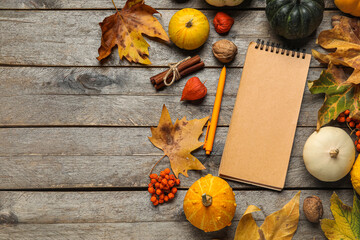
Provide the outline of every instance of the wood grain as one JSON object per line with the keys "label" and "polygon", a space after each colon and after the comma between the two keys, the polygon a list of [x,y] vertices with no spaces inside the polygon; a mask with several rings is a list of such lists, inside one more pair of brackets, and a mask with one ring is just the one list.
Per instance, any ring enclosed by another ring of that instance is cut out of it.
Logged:
{"label": "wood grain", "polygon": [[[147,187],[148,181],[146,177],[154,164],[162,155],[162,151],[154,147],[146,138],[151,135],[149,128],[100,128],[10,128],[0,129],[0,138],[4,140],[0,151],[2,166],[0,170],[0,188],[5,189],[49,188],[106,187]],[[352,188],[348,176],[340,181],[333,183],[327,183],[321,182],[312,177],[306,170],[302,158],[302,148],[308,136],[313,132],[315,128],[302,127],[297,129],[290,164],[286,181],[286,188]],[[182,187],[188,187],[197,179],[209,173],[217,175],[228,127],[220,127],[217,133],[214,145],[214,150],[210,156],[206,156],[202,150],[195,151],[194,155],[204,164],[207,169],[203,171],[190,171],[190,178],[180,177],[183,182]],[[154,170],[158,172],[169,166],[169,161],[166,157]],[[232,186],[239,189],[254,188],[253,186],[232,182]]]}
{"label": "wood grain", "polygon": [[[98,24],[107,16],[113,14],[113,11],[55,11],[50,14],[46,11],[12,11],[0,11],[0,28],[4,37],[0,38],[0,64],[36,66],[136,66],[129,63],[125,60],[121,62],[115,48],[111,55],[100,64],[97,59],[101,36],[101,32]],[[249,42],[261,38],[283,43],[282,39],[275,35],[269,26],[264,11],[232,11],[228,13],[235,18],[235,23],[226,38],[235,42],[239,50],[236,58],[229,66],[239,67],[243,65],[246,51]],[[202,48],[192,51],[183,51],[171,44],[167,45],[149,39],[150,46],[150,59],[154,66],[166,66],[170,63],[179,61],[189,55],[199,54],[204,61],[206,66],[222,66],[213,56],[211,50],[212,43],[224,38],[215,32],[212,23],[209,38]],[[309,53],[311,48],[320,49],[315,43],[316,34],[325,29],[331,28],[331,16],[339,14],[339,11],[325,11],[324,19],[317,31],[301,43],[297,43],[295,47],[307,48]],[[169,21],[175,10],[161,10],[162,17],[160,21],[167,31]],[[211,10],[203,11],[211,21],[217,11]],[[319,66],[319,63],[313,60],[310,66]]]}
{"label": "wood grain", "polygon": [[[59,0],[55,1],[47,0],[34,0],[30,1],[26,0],[2,0],[0,3],[0,9],[112,9],[114,8],[110,0],[92,0],[88,1],[74,0]],[[214,9],[215,7],[209,5],[203,0],[197,0],[193,1],[189,0],[183,3],[176,2],[175,0],[147,0],[146,4],[158,9],[180,9],[186,7],[190,8],[205,9]],[[265,7],[265,1],[259,0],[245,0],[242,4],[235,7],[231,7],[231,9],[239,9],[260,8],[260,9]],[[326,8],[335,8],[333,1],[329,0],[324,0]],[[125,4],[125,0],[116,1],[115,2],[119,8]]]}
{"label": "wood grain", "polygon": [[[0,192],[0,201],[2,205],[1,216],[4,221],[0,233],[0,237],[8,236],[6,239],[25,239],[29,237],[46,237],[52,239],[58,239],[60,233],[64,231],[72,240],[76,236],[86,236],[94,230],[98,232],[92,239],[111,239],[119,230],[125,236],[131,236],[137,239],[141,238],[152,239],[145,237],[156,229],[154,237],[162,237],[161,230],[168,227],[176,240],[181,236],[196,237],[196,239],[207,239],[217,237],[223,239],[233,239],[237,223],[249,204],[253,204],[261,208],[263,212],[258,212],[253,215],[259,226],[267,215],[278,210],[292,198],[297,191],[284,191],[280,193],[269,191],[235,191],[237,207],[232,226],[215,233],[205,233],[191,226],[186,220],[183,212],[182,205],[185,192],[180,190],[173,201],[155,208],[150,204],[148,192],[80,192],[76,193],[64,192]],[[332,191],[319,191],[304,190],[301,195],[300,202],[300,224],[294,239],[304,239],[304,236],[316,236],[324,239],[319,225],[310,224],[305,219],[302,209],[302,203],[304,198],[311,195],[317,195],[322,199],[324,210],[324,218],[332,218],[329,205],[329,201]],[[352,205],[352,190],[340,190],[336,192],[347,205]]]}
{"label": "wood grain", "polygon": [[[59,127],[45,128],[0,128],[0,139],[2,139],[2,146],[0,149],[0,156],[11,157],[17,156],[50,155],[81,156],[120,156],[149,155],[162,156],[162,151],[153,146],[147,136],[151,136],[150,127],[142,128],[144,127],[110,127],[99,127],[89,128],[77,127],[69,128]],[[298,127],[296,132],[291,156],[301,157],[303,146],[306,140],[315,129],[315,127]],[[228,127],[218,127],[216,135],[212,155],[222,155]],[[203,155],[205,151],[199,150],[196,155]],[[204,136],[202,135],[199,140],[203,141]]]}
{"label": "wood grain", "polygon": [[[1,166],[0,171],[0,189],[47,189],[54,188],[58,189],[65,188],[113,188],[115,187],[144,189],[148,187],[149,179],[146,177],[155,163],[162,156],[147,155],[137,156],[24,156],[0,157]],[[322,182],[311,176],[305,168],[302,157],[291,157],[285,184],[285,189],[299,189],[303,188],[312,189],[330,189],[351,188],[350,177],[348,176],[339,181],[332,183]],[[199,159],[207,169],[200,171],[190,171],[188,178],[180,175],[181,183],[181,188],[187,188],[199,178],[208,174],[217,175],[221,158],[222,157],[217,155],[208,157],[198,154],[197,155]],[[240,189],[258,189],[257,187],[232,181],[228,181],[233,188]],[[169,161],[166,157],[153,171],[158,173],[169,166]]]}
{"label": "wood grain", "polygon": [[[9,240],[31,240],[36,239],[57,240],[61,240],[65,239],[70,240],[86,239],[95,240],[108,240],[131,239],[143,239],[147,240],[170,239],[193,239],[202,240],[215,239],[230,240],[234,239],[236,228],[238,221],[234,221],[231,226],[217,232],[205,233],[192,226],[187,222],[176,222],[148,222],[126,223],[87,223],[65,224],[21,224],[3,227],[0,232],[0,237]],[[325,237],[320,229],[319,225],[312,224],[305,220],[299,222],[298,228],[293,240],[313,239],[320,240],[325,240]],[[259,227],[264,221],[256,221]]]}
{"label": "wood grain", "polygon": [[[174,200],[155,208],[150,201],[150,193],[143,191],[127,191],[117,192],[115,191],[89,192],[16,192],[6,191],[0,192],[1,214],[4,223],[31,224],[83,223],[117,223],[121,222],[130,223],[143,222],[186,221],[182,206],[186,190],[179,190]],[[249,204],[257,205],[263,211],[254,214],[254,220],[263,221],[265,217],[283,207],[298,191],[296,190],[286,190],[279,193],[271,190],[253,191],[241,191],[235,191],[235,197],[237,205],[234,220],[239,220]],[[324,213],[323,218],[331,218],[330,203],[331,191],[317,190],[303,190],[300,199],[300,206],[301,210],[304,198],[310,195],[315,195],[319,196],[323,203]],[[353,190],[338,190],[337,193],[344,203],[352,206]],[[301,211],[300,220],[306,219]]]}
{"label": "wood grain", "polygon": [[[150,83],[149,77],[165,69],[143,68],[126,69],[120,68],[54,68],[4,67],[0,69],[0,74],[5,77],[0,83],[0,100],[2,104],[0,111],[0,126],[99,126],[157,126],[163,103],[167,106],[174,120],[185,116],[189,119],[200,118],[211,115],[217,87],[218,77],[220,69],[207,68],[186,78],[161,91],[156,91]],[[225,126],[229,125],[240,80],[242,68],[229,68],[227,72],[227,80],[224,92],[224,96],[220,114],[219,125]],[[311,95],[306,86],[298,123],[299,126],[316,126],[317,112],[323,102],[323,95]],[[203,81],[207,80],[206,85],[209,94],[202,102],[195,104],[187,102],[180,102],[181,94],[187,80],[191,76],[197,76]],[[311,69],[307,79],[313,80],[318,78],[322,69]]]}

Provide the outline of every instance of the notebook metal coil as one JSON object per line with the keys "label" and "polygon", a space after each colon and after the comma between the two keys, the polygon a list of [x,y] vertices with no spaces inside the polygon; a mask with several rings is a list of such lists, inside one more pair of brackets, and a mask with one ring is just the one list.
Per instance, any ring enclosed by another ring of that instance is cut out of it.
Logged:
{"label": "notebook metal coil", "polygon": [[273,52],[277,54],[279,54],[293,57],[305,59],[306,49],[301,49],[303,50],[298,49],[294,50],[288,49],[284,46],[282,48],[281,45],[278,43],[276,43],[268,41],[265,44],[265,41],[260,39],[257,39],[257,40],[255,48],[258,49]]}

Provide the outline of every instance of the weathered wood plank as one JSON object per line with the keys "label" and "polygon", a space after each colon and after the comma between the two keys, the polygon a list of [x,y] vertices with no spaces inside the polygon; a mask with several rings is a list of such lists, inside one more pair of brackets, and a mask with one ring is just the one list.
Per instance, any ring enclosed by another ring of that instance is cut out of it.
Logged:
{"label": "weathered wood plank", "polygon": [[[215,96],[207,96],[198,106],[190,103],[179,103],[180,96],[85,96],[59,95],[47,96],[40,95],[36,96],[0,97],[0,100],[3,104],[0,114],[0,126],[7,126],[99,126],[152,126],[157,125],[160,117],[163,104],[176,113],[172,115],[173,119],[187,117],[187,119],[202,118],[211,115]],[[317,111],[321,106],[323,102],[323,97],[306,94],[301,109],[298,126],[315,126],[317,118]],[[229,125],[235,100],[235,96],[223,97],[221,110],[218,125],[225,126]]]}
{"label": "weathered wood plank", "polygon": [[[89,187],[146,187],[147,175],[153,165],[162,155],[162,151],[154,147],[147,138],[151,134],[149,128],[28,128],[9,128],[0,130],[0,137],[3,141],[0,151],[2,166],[0,173],[1,179],[0,187],[8,189],[34,188]],[[297,129],[290,166],[286,183],[286,188],[332,188],[351,187],[348,177],[336,183],[323,183],[310,176],[305,169],[302,159],[302,149],[307,138],[315,129],[302,127]],[[189,179],[181,178],[184,182],[184,187],[188,187],[196,179],[208,173],[216,175],[222,154],[228,128],[222,127],[218,129],[212,154],[208,158],[201,149],[194,153],[207,168],[204,172],[192,171]],[[170,166],[165,158],[154,171],[158,171]],[[249,188],[249,186],[233,182],[233,187],[242,188]]]}
{"label": "weathered wood plank", "polygon": [[[70,240],[86,239],[97,240],[139,239],[153,240],[162,239],[172,239],[176,240],[189,239],[205,240],[212,239],[233,240],[238,221],[234,221],[231,226],[219,231],[210,233],[205,233],[192,226],[187,222],[177,222],[150,222],[128,223],[87,223],[65,224],[22,224],[0,227],[0,238],[11,240],[31,240],[36,239],[57,240],[61,240],[65,239]],[[318,224],[312,224],[304,220],[300,220],[295,236],[294,234],[293,240],[301,240],[308,239],[325,240],[326,238],[322,232]],[[256,221],[259,227],[264,221]]]}
{"label": "weathered wood plank", "polygon": [[[162,105],[166,104],[174,119],[186,116],[190,119],[195,118],[201,118],[211,114],[216,91],[219,73],[220,69],[207,68],[195,74],[203,81],[207,80],[206,84],[208,91],[208,95],[201,103],[195,104],[180,101],[182,90],[189,77],[161,91],[156,91],[150,83],[149,77],[165,69],[143,68],[124,69],[120,68],[52,68],[4,67],[0,69],[0,75],[4,77],[0,83],[0,98],[2,105],[0,112],[0,126],[47,126],[51,125],[64,126],[93,125],[122,126],[142,126],[157,125]],[[219,122],[220,125],[229,125],[242,71],[240,68],[229,68],[227,72],[227,79]],[[298,123],[299,126],[316,126],[317,112],[323,102],[323,95],[311,95],[306,86]],[[322,69],[311,69],[307,79],[311,80],[317,79]]]}
{"label": "weathered wood plank", "polygon": [[[91,0],[86,2],[79,0],[59,0],[55,1],[43,0],[34,0],[30,1],[26,0],[2,0],[0,3],[0,9],[110,9],[114,8],[111,1],[107,0]],[[190,8],[210,9],[214,9],[215,7],[209,5],[203,0],[189,0],[184,3],[180,3],[173,0],[147,0],[146,4],[158,9],[164,8],[169,9],[180,9],[185,7]],[[232,8],[232,9],[265,8],[265,1],[261,0],[245,0],[241,5]],[[326,8],[335,8],[333,1],[329,0],[325,0],[325,4]],[[115,1],[118,7],[120,7],[125,4],[125,0]]]}
{"label": "weathered wood plank", "polygon": [[[12,157],[16,156],[43,155],[86,156],[120,156],[149,155],[162,156],[162,151],[153,146],[148,139],[151,134],[150,127],[146,128],[134,128],[130,127],[124,128],[111,127],[103,128],[102,127],[90,128],[77,127],[71,128],[61,128],[54,127],[50,128],[0,128],[0,139],[2,139],[2,146],[0,149],[0,156]],[[303,146],[306,140],[315,129],[315,127],[298,127],[295,136],[292,152],[291,156],[302,156],[302,152]],[[216,135],[212,155],[222,155],[228,127],[218,127]],[[204,151],[200,150],[195,152],[197,156],[204,155]],[[203,134],[199,140],[203,140]]]}
{"label": "weathered wood plank", "polygon": [[[147,176],[153,166],[160,156],[142,155],[144,156],[34,156],[0,157],[1,166],[0,171],[0,189],[31,189],[54,188],[125,187],[147,187],[149,182]],[[348,176],[340,181],[333,183],[327,183],[319,181],[310,175],[305,168],[302,157],[291,157],[287,176],[285,184],[285,189],[304,188],[312,188],[317,189],[330,188],[334,189],[345,188],[351,188],[350,177]],[[181,188],[187,188],[199,178],[208,174],[217,175],[221,158],[221,156],[213,156],[207,157],[200,154],[199,159],[207,169],[200,171],[190,171],[188,179],[180,175],[181,183]],[[255,189],[255,186],[229,181],[230,185],[234,188],[239,189]],[[170,166],[166,157],[165,160],[161,161],[153,171],[158,172]]]}
{"label": "weathered wood plank", "polygon": [[[21,65],[64,66],[134,66],[125,61],[120,61],[115,49],[107,59],[100,63],[96,60],[100,43],[101,33],[98,23],[102,21],[104,17],[113,13],[113,11],[54,11],[51,15],[46,11],[12,11],[0,11],[0,27],[3,36],[0,40],[0,64]],[[259,38],[270,39],[275,41],[284,42],[281,38],[275,35],[268,25],[264,11],[232,11],[228,13],[235,18],[235,23],[226,39],[233,40],[238,47],[239,51],[238,55],[230,66],[242,66],[245,58],[245,52],[250,41]],[[225,37],[216,34],[211,23],[210,37],[207,42],[202,48],[192,51],[183,51],[172,45],[166,45],[149,39],[150,46],[150,59],[154,66],[166,66],[170,62],[176,62],[189,55],[199,54],[208,66],[222,66],[213,56],[211,50],[212,43]],[[331,28],[331,16],[339,13],[339,11],[326,11],[322,23],[317,31],[317,34],[322,30]],[[161,22],[167,30],[168,23],[175,10],[161,10],[162,16]],[[302,44],[309,52],[311,48],[320,49],[315,43],[316,34],[314,34]],[[216,11],[206,10],[204,12],[210,20],[214,17]],[[320,66],[314,59],[310,65],[314,66]]]}
{"label": "weathered wood plank", "polygon": [[[19,192],[4,191],[0,192],[1,214],[2,223],[33,224],[83,223],[118,223],[155,222],[178,221],[186,222],[182,206],[186,190],[179,190],[175,198],[166,204],[154,207],[150,201],[150,195],[147,191],[95,192]],[[235,191],[235,195],[237,206],[234,218],[235,222],[239,220],[249,204],[257,205],[262,211],[253,214],[255,220],[262,221],[271,213],[280,209],[299,191],[295,190],[285,190],[279,193],[274,191],[266,190],[260,191]],[[304,198],[310,195],[317,195],[322,199],[324,210],[323,218],[332,218],[330,210],[330,197],[333,191],[329,190],[303,190],[300,199],[300,208],[302,211],[302,205]],[[337,190],[336,192],[345,204],[352,205],[353,190]],[[304,214],[300,210],[300,220],[306,220]]]}
{"label": "weathered wood plank", "polygon": [[[87,95],[85,96],[116,95],[145,96],[180,96],[187,80],[193,76],[198,76],[202,82],[206,80],[207,94],[213,96],[216,94],[218,79],[220,74],[221,68],[206,68],[186,77],[179,81],[174,83],[171,87],[166,87],[159,91],[155,90],[150,83],[149,78],[163,71],[167,70],[167,68],[124,68],[102,67],[0,67],[0,75],[2,78],[0,82],[0,97],[8,97],[30,95]],[[227,78],[224,91],[224,96],[236,96],[242,72],[242,68],[227,68]],[[323,68],[310,68],[307,80],[313,80],[318,79]],[[307,89],[304,94],[310,94]]]}

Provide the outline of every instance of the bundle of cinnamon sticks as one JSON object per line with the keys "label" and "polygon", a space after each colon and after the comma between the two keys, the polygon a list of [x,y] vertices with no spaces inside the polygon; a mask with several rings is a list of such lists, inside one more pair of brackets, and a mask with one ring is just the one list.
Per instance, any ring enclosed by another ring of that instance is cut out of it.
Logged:
{"label": "bundle of cinnamon sticks", "polygon": [[[179,64],[177,68],[180,75],[180,78],[175,80],[178,80],[188,75],[201,69],[205,66],[203,61],[201,61],[200,57],[201,56],[197,55]],[[157,90],[162,88],[166,86],[164,82],[164,78],[169,70],[160,73],[156,75],[151,77],[150,80],[153,85]],[[171,72],[167,77],[165,82],[170,83],[173,77],[173,72]]]}

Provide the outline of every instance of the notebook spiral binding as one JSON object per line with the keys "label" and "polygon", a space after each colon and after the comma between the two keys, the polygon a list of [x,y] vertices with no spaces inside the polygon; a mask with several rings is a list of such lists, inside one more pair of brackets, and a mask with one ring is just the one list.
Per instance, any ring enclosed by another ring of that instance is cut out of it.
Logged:
{"label": "notebook spiral binding", "polygon": [[267,41],[265,45],[265,41],[260,39],[257,39],[257,43],[255,47],[257,49],[273,52],[275,51],[276,54],[280,54],[279,53],[283,55],[294,57],[305,59],[306,49],[303,49],[301,52],[300,49],[294,50],[287,49],[283,46],[282,48],[279,43],[276,43],[268,41]]}

